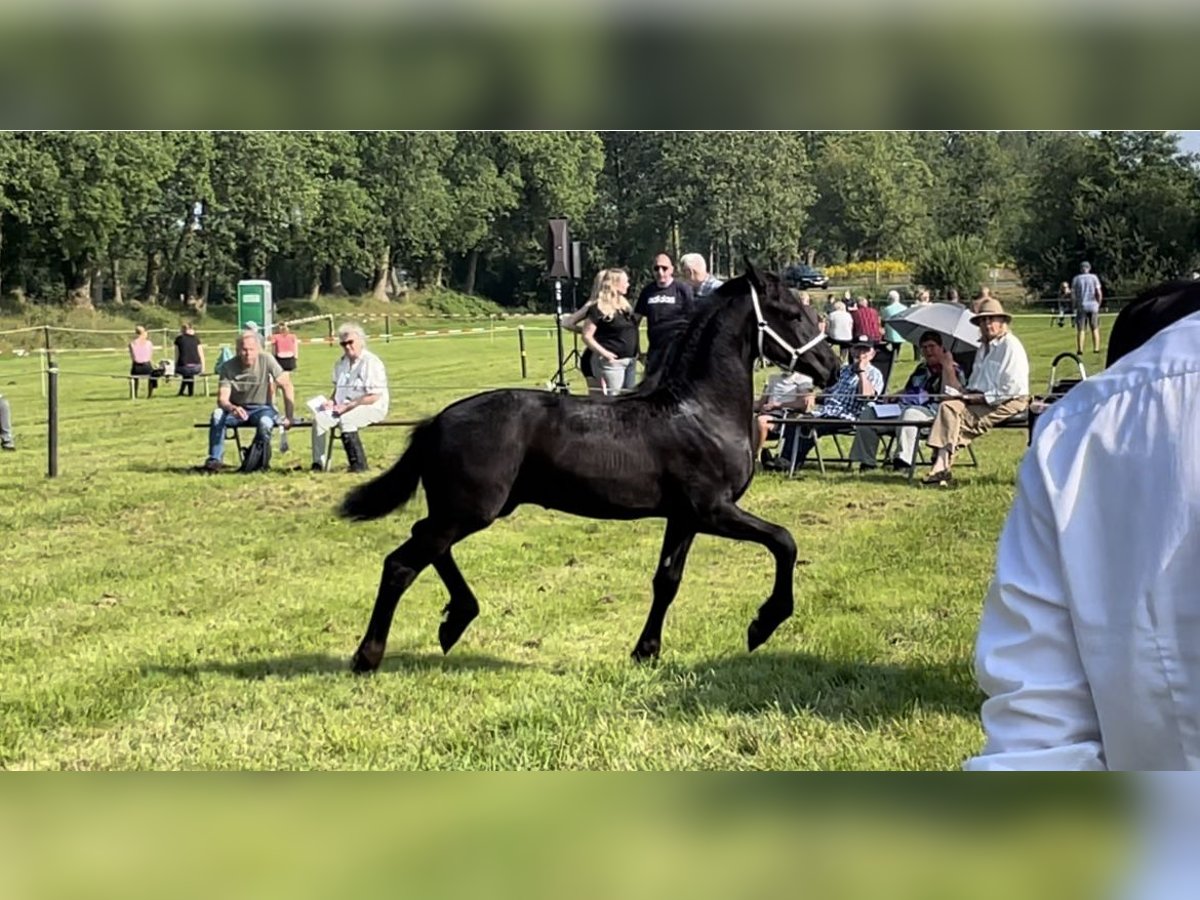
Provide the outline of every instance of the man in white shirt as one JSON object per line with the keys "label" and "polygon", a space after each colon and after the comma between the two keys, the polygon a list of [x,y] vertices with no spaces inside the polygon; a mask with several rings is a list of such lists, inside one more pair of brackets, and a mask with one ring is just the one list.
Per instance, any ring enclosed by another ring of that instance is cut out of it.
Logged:
{"label": "man in white shirt", "polygon": [[[389,404],[388,382],[385,367],[378,357],[366,349],[366,336],[360,324],[348,323],[339,327],[338,338],[344,354],[333,366],[333,396],[320,407],[321,412],[328,413],[338,420],[350,470],[356,472],[367,471],[367,458],[358,433],[363,428],[380,421],[387,415]],[[312,422],[312,469],[322,471],[326,466],[330,424],[319,415]]]}
{"label": "man in white shirt", "polygon": [[775,457],[764,445],[767,440],[780,437],[780,420],[789,411],[802,410],[811,404],[814,388],[812,378],[792,370],[769,376],[762,395],[756,403],[754,410],[757,414],[758,434],[758,446],[762,448],[760,459],[765,468],[775,463]]}
{"label": "man in white shirt", "polygon": [[1200,556],[1196,539],[1200,532],[1200,356],[1200,314],[1193,313],[1166,328],[1104,372],[1075,386],[1041,417],[1019,472],[1016,497],[999,541],[995,574],[987,594],[976,646],[976,671],[987,698],[981,711],[987,742],[981,754],[966,763],[968,769],[1078,769],[1179,770],[1200,768]]}
{"label": "man in white shirt", "polygon": [[1072,279],[1071,292],[1073,302],[1078,354],[1083,355],[1084,331],[1091,330],[1093,352],[1098,354],[1100,350],[1099,312],[1103,301],[1103,291],[1099,278],[1091,272],[1090,262],[1081,262],[1081,272]]}
{"label": "man in white shirt", "polygon": [[943,347],[944,393],[960,392],[962,397],[941,401],[927,443],[935,452],[931,473],[921,481],[927,485],[948,485],[952,480],[951,470],[955,452],[1002,421],[1026,410],[1029,404],[1029,361],[1023,345],[1009,330],[1011,319],[998,300],[989,297],[981,302],[971,321],[979,327],[983,342],[975,357],[974,366],[965,388],[957,381],[952,354]]}

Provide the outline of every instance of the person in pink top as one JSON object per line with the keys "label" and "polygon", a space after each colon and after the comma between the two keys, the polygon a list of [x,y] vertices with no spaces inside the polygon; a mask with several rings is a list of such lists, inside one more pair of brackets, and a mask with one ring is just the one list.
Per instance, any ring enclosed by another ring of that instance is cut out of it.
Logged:
{"label": "person in pink top", "polygon": [[154,346],[148,337],[147,332],[144,326],[138,325],[135,330],[135,339],[129,343],[128,348],[131,360],[131,366],[130,375],[134,378],[133,385],[133,392],[136,399],[138,394],[139,384],[142,379],[146,377],[148,386],[147,398],[151,397],[157,386],[157,381],[153,376],[153,361]]}
{"label": "person in pink top", "polygon": [[277,331],[270,336],[270,343],[272,352],[280,366],[285,371],[290,372],[296,369],[298,361],[298,338],[290,332],[289,326],[285,323],[280,325]]}

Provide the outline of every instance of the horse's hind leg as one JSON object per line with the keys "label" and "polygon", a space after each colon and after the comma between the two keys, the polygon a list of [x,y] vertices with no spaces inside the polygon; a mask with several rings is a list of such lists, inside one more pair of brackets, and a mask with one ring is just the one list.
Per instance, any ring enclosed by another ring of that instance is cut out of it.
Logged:
{"label": "horse's hind leg", "polygon": [[689,550],[696,530],[669,519],[667,525],[658,568],[653,579],[653,602],[645,625],[632,654],[633,659],[639,662],[657,658],[661,649],[661,634],[665,615],[677,593]]}
{"label": "horse's hind leg", "polygon": [[455,526],[426,518],[416,523],[412,530],[412,536],[385,559],[376,600],[366,633],[352,659],[352,670],[361,673],[375,671],[381,663],[395,610],[402,595],[426,566],[447,552],[452,543],[460,536]]}
{"label": "horse's hind leg", "polygon": [[433,560],[433,566],[442,579],[450,595],[450,600],[443,611],[445,617],[439,626],[438,632],[439,642],[444,653],[448,653],[477,615],[479,611],[478,601],[468,585],[452,556],[451,552],[448,548],[445,553]]}

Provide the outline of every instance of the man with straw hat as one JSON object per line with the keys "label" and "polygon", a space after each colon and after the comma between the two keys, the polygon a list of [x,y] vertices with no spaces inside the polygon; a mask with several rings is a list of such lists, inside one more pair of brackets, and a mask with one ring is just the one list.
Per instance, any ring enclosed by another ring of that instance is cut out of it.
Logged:
{"label": "man with straw hat", "polygon": [[944,391],[949,397],[939,404],[928,441],[935,454],[931,472],[921,483],[928,485],[948,485],[952,480],[951,469],[955,452],[999,423],[1027,409],[1029,402],[1029,361],[1023,345],[1008,329],[1012,318],[997,299],[989,297],[980,302],[978,310],[971,320],[980,329],[982,341],[966,386],[961,385],[954,370],[953,357],[943,348]]}

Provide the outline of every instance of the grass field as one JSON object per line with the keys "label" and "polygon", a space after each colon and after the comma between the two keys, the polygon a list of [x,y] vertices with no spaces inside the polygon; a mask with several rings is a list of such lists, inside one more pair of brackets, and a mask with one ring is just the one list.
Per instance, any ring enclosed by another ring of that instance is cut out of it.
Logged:
{"label": "grass field", "polygon": [[[12,769],[310,768],[601,769],[952,769],[981,745],[977,693],[970,666],[972,639],[1025,437],[1019,430],[990,434],[979,443],[980,470],[964,469],[957,490],[921,489],[892,474],[807,473],[795,481],[760,474],[742,505],[793,530],[800,549],[796,614],[754,655],[744,652],[744,630],[770,588],[769,556],[757,546],[699,537],[664,631],[664,656],[657,666],[634,666],[627,657],[647,611],[662,522],[595,522],[528,507],[455,548],[460,567],[480,598],[482,613],[450,656],[442,657],[435,636],[446,592],[432,571],[424,574],[400,604],[383,668],[375,678],[353,677],[346,664],[366,624],[384,555],[404,539],[423,502],[379,522],[350,526],[332,514],[338,499],[362,478],[348,473],[339,447],[334,473],[310,474],[306,431],[268,474],[205,476],[192,471],[205,458],[205,434],[190,427],[210,413],[211,400],[176,398],[172,385],[150,400],[128,401],[121,353],[61,353],[60,478],[45,479],[46,418],[37,358],[0,354],[0,389],[12,402],[20,452],[0,456],[0,526],[5,534],[0,606],[0,767]],[[393,418],[419,417],[487,385],[543,385],[554,369],[554,333],[534,319],[529,330],[530,378],[521,382],[515,330],[371,342],[389,366]],[[1034,390],[1044,389],[1050,357],[1073,346],[1074,334],[1041,316],[1016,323],[1034,366]],[[325,391],[336,348],[305,345],[296,379],[301,398]],[[363,436],[374,473],[391,464],[404,445],[406,429],[372,429]],[[912,367],[899,361],[893,385]]]}

